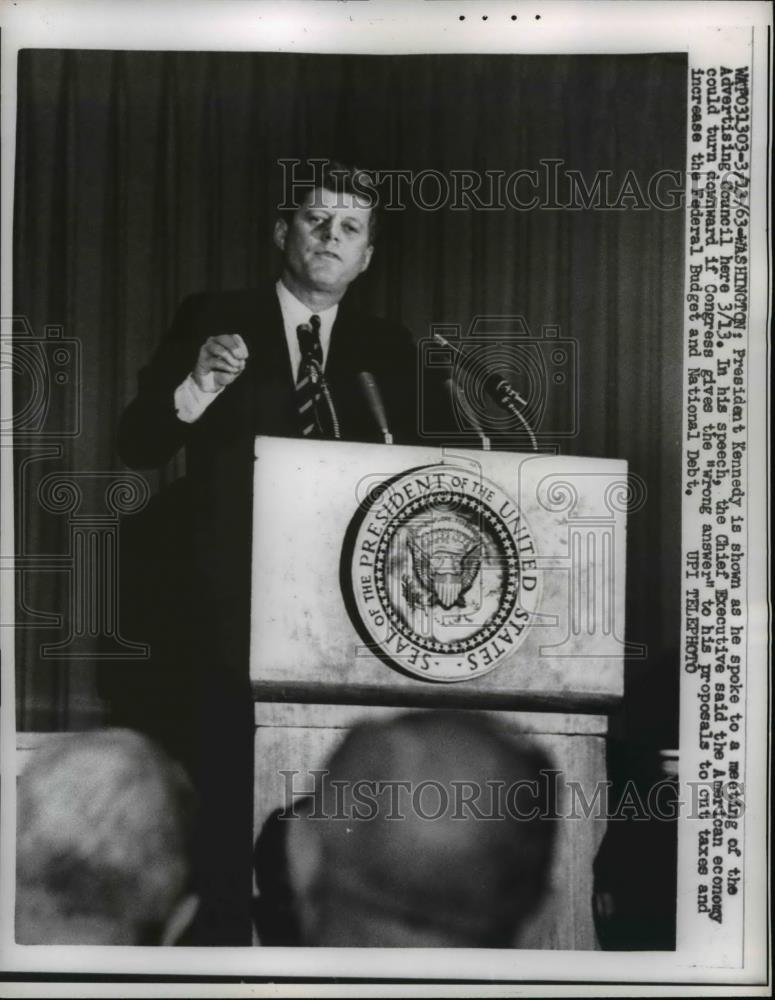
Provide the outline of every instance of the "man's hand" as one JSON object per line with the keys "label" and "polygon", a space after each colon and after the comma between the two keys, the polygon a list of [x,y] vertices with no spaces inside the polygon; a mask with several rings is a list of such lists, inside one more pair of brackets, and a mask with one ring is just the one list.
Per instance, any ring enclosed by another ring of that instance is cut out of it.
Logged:
{"label": "man's hand", "polygon": [[198,387],[205,392],[216,392],[220,389],[231,384],[243,372],[248,356],[247,347],[239,334],[224,334],[208,338],[200,350],[192,375]]}

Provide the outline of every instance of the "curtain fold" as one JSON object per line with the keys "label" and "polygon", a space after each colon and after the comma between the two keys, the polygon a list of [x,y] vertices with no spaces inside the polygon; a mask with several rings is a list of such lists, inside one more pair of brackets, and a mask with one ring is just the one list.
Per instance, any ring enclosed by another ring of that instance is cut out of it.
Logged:
{"label": "curtain fold", "polygon": [[[14,233],[14,312],[26,316],[37,335],[54,323],[81,346],[81,433],[60,439],[20,441],[17,450],[17,553],[22,526],[32,568],[19,575],[18,718],[19,728],[77,728],[101,718],[91,662],[41,654],[41,645],[63,639],[71,584],[65,567],[43,568],[46,558],[67,555],[67,519],[36,502],[36,491],[46,474],[76,471],[92,505],[100,504],[98,473],[122,471],[113,446],[118,415],[134,394],[136,373],[157,345],[181,299],[190,292],[252,286],[274,267],[271,235],[279,159],[304,154],[339,157],[381,169],[515,172],[558,159],[590,183],[599,171],[609,171],[614,194],[631,170],[644,190],[657,170],[684,170],[686,61],[683,55],[533,56],[369,56],[24,50],[20,53]],[[555,209],[455,211],[446,206],[387,213],[372,268],[352,291],[368,308],[406,323],[419,340],[435,322],[468,326],[476,315],[523,315],[535,336],[548,324],[578,342],[579,433],[562,444],[566,453],[624,458],[647,485],[648,501],[629,521],[628,637],[649,647],[647,660],[628,664],[624,721],[630,735],[667,744],[675,740],[675,710],[667,706],[678,682],[683,212],[653,208],[604,211]],[[49,426],[66,426],[76,386],[51,394]],[[567,423],[567,404],[549,391],[544,420]],[[61,629],[36,625],[39,615],[61,615]]]}

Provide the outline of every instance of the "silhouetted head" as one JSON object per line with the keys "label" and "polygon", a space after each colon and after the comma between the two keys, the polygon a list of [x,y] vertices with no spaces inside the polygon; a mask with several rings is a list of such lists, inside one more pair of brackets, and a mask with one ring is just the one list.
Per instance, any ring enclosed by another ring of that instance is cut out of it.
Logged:
{"label": "silhouetted head", "polygon": [[192,788],[181,767],[144,736],[129,730],[116,729],[64,736],[38,751],[19,779],[17,798],[17,879],[16,940],[22,944],[170,944],[177,940],[196,912],[197,900],[189,891],[189,848],[194,805]]}
{"label": "silhouetted head", "polygon": [[300,821],[289,821],[289,861],[306,944],[337,946],[411,946],[506,947],[512,943],[518,926],[534,909],[544,892],[551,853],[553,822],[540,818],[552,814],[551,785],[541,774],[550,767],[547,757],[523,737],[515,741],[498,730],[487,718],[471,712],[415,712],[384,722],[366,722],[353,729],[328,762],[328,776]]}

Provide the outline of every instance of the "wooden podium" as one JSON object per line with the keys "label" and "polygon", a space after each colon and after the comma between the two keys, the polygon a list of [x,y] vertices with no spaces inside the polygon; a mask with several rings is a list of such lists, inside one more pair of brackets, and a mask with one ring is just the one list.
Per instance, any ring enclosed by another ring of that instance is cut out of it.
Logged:
{"label": "wooden podium", "polygon": [[355,721],[420,708],[476,709],[488,712],[502,728],[544,746],[559,771],[560,815],[550,893],[541,912],[515,945],[536,948],[587,949],[596,947],[592,916],[592,864],[605,830],[605,820],[584,815],[598,782],[605,780],[606,715],[621,699],[623,684],[626,513],[629,500],[626,462],[541,455],[282,439],[256,438],[251,635],[251,678],[255,702],[255,823],[257,832],[270,812],[311,788],[312,776]]}

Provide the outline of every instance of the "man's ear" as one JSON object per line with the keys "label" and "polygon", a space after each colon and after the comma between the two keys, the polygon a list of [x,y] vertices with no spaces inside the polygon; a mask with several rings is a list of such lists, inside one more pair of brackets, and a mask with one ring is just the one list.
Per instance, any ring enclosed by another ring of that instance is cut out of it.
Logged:
{"label": "man's ear", "polygon": [[360,273],[365,272],[369,265],[373,256],[374,246],[369,244],[364,252],[364,261],[362,265]]}
{"label": "man's ear", "polygon": [[188,894],[178,901],[165,923],[160,944],[164,946],[172,946],[178,942],[192,922],[199,907],[199,897],[194,894]]}
{"label": "man's ear", "polygon": [[310,820],[306,808],[296,819],[289,821],[286,842],[287,872],[292,891],[295,909],[301,933],[302,943],[311,943],[316,939],[319,920],[318,905],[314,898],[313,889],[319,874],[322,861],[322,849],[319,832],[320,820]]}
{"label": "man's ear", "polygon": [[278,218],[275,223],[273,231],[273,242],[279,250],[284,252],[287,233],[288,231],[288,224],[285,219]]}
{"label": "man's ear", "polygon": [[288,821],[288,828],[286,838],[286,850],[288,874],[293,892],[300,898],[307,895],[318,873],[322,860],[322,850],[318,833],[319,820],[310,820],[306,810],[296,818]]}

